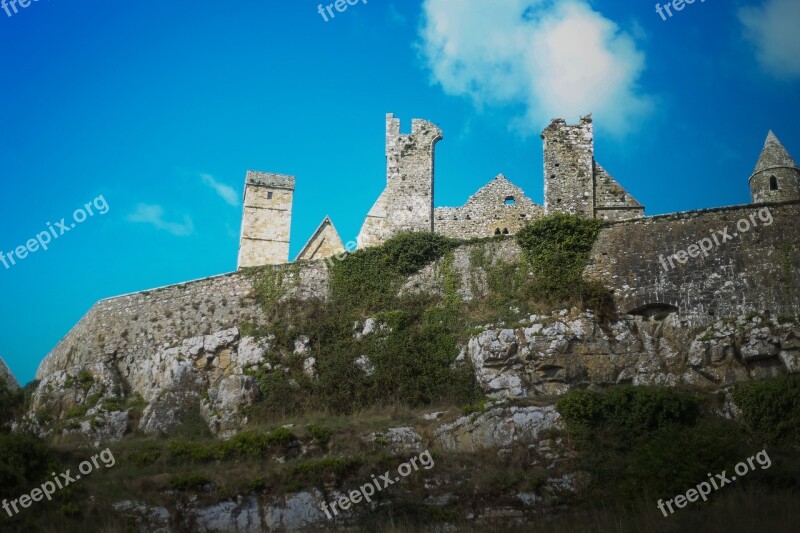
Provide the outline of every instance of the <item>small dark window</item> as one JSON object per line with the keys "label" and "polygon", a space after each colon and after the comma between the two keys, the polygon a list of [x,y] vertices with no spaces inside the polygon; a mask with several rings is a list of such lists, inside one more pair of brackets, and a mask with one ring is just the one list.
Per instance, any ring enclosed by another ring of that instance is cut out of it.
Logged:
{"label": "small dark window", "polygon": [[778,186],[777,177],[773,175],[773,176],[770,177],[770,190],[778,190]]}
{"label": "small dark window", "polygon": [[268,192],[267,194],[267,198],[268,200],[273,198],[273,192]]}
{"label": "small dark window", "polygon": [[506,228],[504,228],[502,233],[505,235],[508,235],[509,234],[509,230]]}
{"label": "small dark window", "polygon": [[516,202],[514,197],[512,196],[507,196],[504,201],[504,205],[515,205]]}
{"label": "small dark window", "polygon": [[498,228],[496,228],[494,234],[496,235],[500,235],[501,233],[500,229]]}

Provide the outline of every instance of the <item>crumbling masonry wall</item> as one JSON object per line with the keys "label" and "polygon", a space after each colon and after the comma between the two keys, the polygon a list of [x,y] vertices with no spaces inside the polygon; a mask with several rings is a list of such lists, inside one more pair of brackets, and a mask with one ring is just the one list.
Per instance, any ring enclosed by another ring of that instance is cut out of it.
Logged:
{"label": "crumbling masonry wall", "polygon": [[527,223],[543,215],[543,208],[530,200],[521,189],[510,182],[501,174],[480,189],[461,207],[439,207],[434,210],[434,226],[435,232],[449,237],[463,239],[486,237],[503,234],[514,234]]}
{"label": "crumbling masonry wall", "polygon": [[412,119],[412,131],[410,135],[400,133],[400,120],[388,113],[386,121],[387,186],[369,212],[358,236],[359,248],[380,245],[399,231],[433,231],[433,207],[434,153],[436,143],[442,139],[442,132],[435,124],[419,119]]}
{"label": "crumbling masonry wall", "polygon": [[591,117],[582,117],[579,125],[567,125],[563,119],[555,119],[542,133],[544,156],[544,184],[545,214],[568,213],[594,219],[594,171],[593,126]]}
{"label": "crumbling masonry wall", "polygon": [[544,179],[545,213],[567,213],[584,217],[615,221],[644,217],[644,207],[631,195],[604,169],[594,160],[594,147],[593,124],[591,116],[581,117],[580,125],[567,125],[563,119],[554,119],[542,133],[544,152]]}

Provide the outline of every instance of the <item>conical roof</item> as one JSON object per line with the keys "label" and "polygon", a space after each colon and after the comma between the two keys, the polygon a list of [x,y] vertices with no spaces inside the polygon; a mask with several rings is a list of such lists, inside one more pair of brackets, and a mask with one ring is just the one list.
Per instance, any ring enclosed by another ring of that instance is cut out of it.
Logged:
{"label": "conical roof", "polygon": [[769,169],[783,167],[799,168],[797,164],[782,144],[774,133],[770,130],[766,139],[765,144],[753,173],[753,175]]}

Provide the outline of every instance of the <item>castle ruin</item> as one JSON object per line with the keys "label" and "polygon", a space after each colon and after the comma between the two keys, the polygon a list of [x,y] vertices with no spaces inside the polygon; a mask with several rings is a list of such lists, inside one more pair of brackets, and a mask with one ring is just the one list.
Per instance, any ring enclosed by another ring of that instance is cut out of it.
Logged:
{"label": "castle ruin", "polygon": [[[411,134],[400,134],[400,120],[392,114],[386,116],[386,186],[367,215],[357,238],[359,248],[379,245],[401,231],[427,231],[462,239],[514,234],[528,222],[552,213],[564,213],[611,221],[637,220],[645,218],[644,207],[615,180],[595,159],[593,121],[591,116],[582,117],[578,125],[568,125],[564,119],[554,119],[543,131],[544,206],[537,205],[518,187],[501,174],[479,189],[462,207],[434,207],[435,146],[444,138],[441,129],[433,123],[413,118]],[[289,243],[294,177],[252,171],[247,173],[238,268],[289,263]],[[754,204],[800,200],[800,169],[771,130],[750,181],[751,199]],[[341,254],[346,250],[330,218],[326,217],[295,260],[318,260]]]}

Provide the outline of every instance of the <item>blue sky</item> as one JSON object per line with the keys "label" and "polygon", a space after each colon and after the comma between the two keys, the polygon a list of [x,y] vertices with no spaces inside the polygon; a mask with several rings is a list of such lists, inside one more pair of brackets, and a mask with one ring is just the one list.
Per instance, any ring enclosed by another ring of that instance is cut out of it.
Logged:
{"label": "blue sky", "polygon": [[6,270],[0,263],[0,353],[22,383],[31,380],[40,361],[98,299],[235,270],[242,186],[247,168],[297,176],[292,229],[292,258],[324,217],[330,215],[345,241],[353,238],[385,182],[384,114],[394,112],[407,132],[413,117],[438,123],[446,135],[437,147],[436,205],[460,205],[478,188],[501,171],[541,204],[543,187],[540,131],[557,115],[575,122],[580,114],[595,113],[597,160],[653,214],[749,202],[747,181],[770,127],[796,157],[800,157],[800,31],[800,4],[794,0],[697,1],[663,22],[651,2],[564,0],[372,0],[352,6],[325,23],[314,0],[282,0],[101,2],[97,0],[40,0],[10,16],[0,9],[1,186],[0,251],[9,252],[101,195],[109,207]]}

